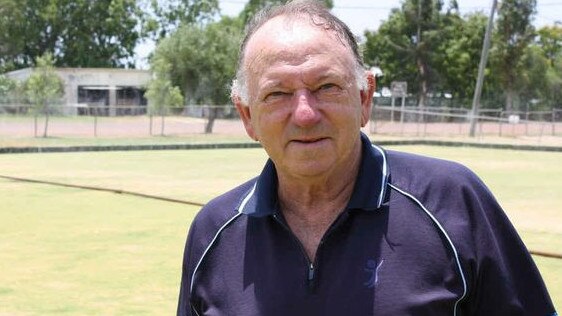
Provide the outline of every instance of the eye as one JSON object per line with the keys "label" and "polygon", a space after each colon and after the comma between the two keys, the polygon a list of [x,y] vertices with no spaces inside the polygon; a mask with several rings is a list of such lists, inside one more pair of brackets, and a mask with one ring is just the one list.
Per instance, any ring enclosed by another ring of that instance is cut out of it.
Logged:
{"label": "eye", "polygon": [[324,84],[319,87],[318,90],[328,90],[332,89],[337,88],[337,85],[336,85],[332,83],[326,83],[328,84]]}
{"label": "eye", "polygon": [[290,95],[290,93],[282,91],[273,91],[266,95],[263,100],[267,102],[269,102],[285,97]]}

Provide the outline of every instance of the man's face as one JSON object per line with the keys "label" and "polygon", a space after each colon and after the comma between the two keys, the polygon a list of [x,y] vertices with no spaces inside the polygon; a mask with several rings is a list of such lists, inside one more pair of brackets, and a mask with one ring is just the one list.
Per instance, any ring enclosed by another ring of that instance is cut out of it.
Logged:
{"label": "man's face", "polygon": [[372,76],[368,78],[370,88],[363,92],[357,87],[356,65],[352,52],[333,33],[312,25],[307,21],[293,21],[283,17],[276,17],[263,25],[250,39],[246,47],[244,65],[246,73],[248,94],[248,104],[242,104],[239,99],[233,98],[242,118],[249,136],[261,142],[279,172],[294,177],[323,176],[335,168],[344,166],[360,153],[359,129],[366,124],[369,115],[374,84]]}

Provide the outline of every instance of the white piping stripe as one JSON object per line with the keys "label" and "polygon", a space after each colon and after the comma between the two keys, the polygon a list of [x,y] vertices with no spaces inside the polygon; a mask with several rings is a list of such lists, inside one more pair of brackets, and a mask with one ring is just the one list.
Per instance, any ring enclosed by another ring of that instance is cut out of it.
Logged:
{"label": "white piping stripe", "polygon": [[246,196],[241,203],[238,209],[238,211],[239,213],[243,213],[243,210],[246,205],[250,199],[253,195],[255,191],[257,184],[257,180],[255,184],[254,182],[254,185],[252,189]]}
{"label": "white piping stripe", "polygon": [[193,290],[194,281],[196,273],[204,258],[210,249],[218,238],[222,231],[233,221],[238,217],[243,214],[242,210],[248,202],[251,197],[255,192],[257,181],[251,190],[246,196],[241,203],[238,211],[235,215],[219,228],[215,235],[207,247],[196,265],[191,277],[190,288],[190,294]]}
{"label": "white piping stripe", "polygon": [[382,204],[384,197],[386,189],[386,184],[388,176],[388,168],[387,163],[386,156],[383,150],[377,146],[373,144],[372,143],[372,147],[379,151],[381,154],[383,158],[383,165],[382,172],[383,174],[381,182],[381,192],[378,201],[377,208],[380,208]]}
{"label": "white piping stripe", "polygon": [[195,275],[196,274],[199,267],[207,253],[213,245],[222,231],[233,221],[243,213],[236,213],[233,217],[220,227],[214,237],[205,250],[203,254],[199,260],[195,268],[191,278],[190,291],[191,294],[193,287]]}
{"label": "white piping stripe", "polygon": [[461,297],[455,302],[454,309],[454,316],[458,315],[457,314],[457,307],[460,301],[463,300],[467,293],[467,285],[464,273],[461,265],[459,256],[455,246],[445,230],[440,223],[428,210],[419,200],[412,195],[398,188],[392,184],[389,184],[389,186],[397,191],[413,200],[419,206],[423,209],[423,210],[431,219],[438,227],[447,240],[451,247],[454,254],[457,266],[462,280],[463,286],[463,293]]}

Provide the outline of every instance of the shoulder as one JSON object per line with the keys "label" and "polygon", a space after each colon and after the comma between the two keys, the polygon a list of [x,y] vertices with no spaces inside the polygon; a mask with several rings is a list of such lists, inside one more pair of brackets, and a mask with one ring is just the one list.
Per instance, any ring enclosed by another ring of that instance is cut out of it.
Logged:
{"label": "shoulder", "polygon": [[469,187],[487,190],[477,175],[467,167],[459,163],[451,161],[408,153],[396,151],[386,151],[388,164],[390,169],[391,181],[393,185],[413,194],[417,196],[422,197],[430,191],[434,194],[438,192],[449,192],[458,190],[462,190]]}
{"label": "shoulder", "polygon": [[199,260],[203,255],[207,248],[221,231],[234,221],[242,217],[242,214],[238,212],[238,207],[241,201],[251,190],[256,180],[253,179],[209,201],[197,214],[191,224],[187,240],[184,257],[184,265],[191,274]]}
{"label": "shoulder", "polygon": [[203,230],[209,233],[213,233],[233,218],[239,214],[238,209],[241,202],[244,198],[251,190],[257,179],[252,179],[221,195],[209,201],[196,215],[192,225],[192,229],[196,229],[200,234]]}
{"label": "shoulder", "polygon": [[401,152],[390,151],[386,154],[390,171],[390,184],[391,190],[398,195],[405,196],[430,213],[446,227],[455,227],[455,231],[460,234],[459,228],[465,229],[463,234],[470,234],[474,229],[475,225],[479,225],[490,216],[504,220],[506,218],[501,207],[489,189],[475,173],[460,163]]}

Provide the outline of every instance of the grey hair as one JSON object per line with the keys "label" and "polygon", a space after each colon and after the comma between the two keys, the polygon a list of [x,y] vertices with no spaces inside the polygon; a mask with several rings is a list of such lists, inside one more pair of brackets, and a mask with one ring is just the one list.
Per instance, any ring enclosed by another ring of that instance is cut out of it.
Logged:
{"label": "grey hair", "polygon": [[236,76],[232,83],[231,90],[231,96],[236,96],[240,97],[243,103],[248,103],[249,97],[246,72],[244,68],[245,49],[249,40],[256,31],[267,22],[272,19],[279,16],[286,16],[291,18],[308,17],[313,25],[335,33],[342,42],[351,49],[355,60],[355,74],[357,85],[361,90],[365,90],[368,85],[362,56],[358,45],[354,35],[346,24],[330,12],[323,4],[316,0],[293,0],[283,5],[268,7],[261,10],[253,16],[246,26],[243,39],[240,46],[237,67]]}

